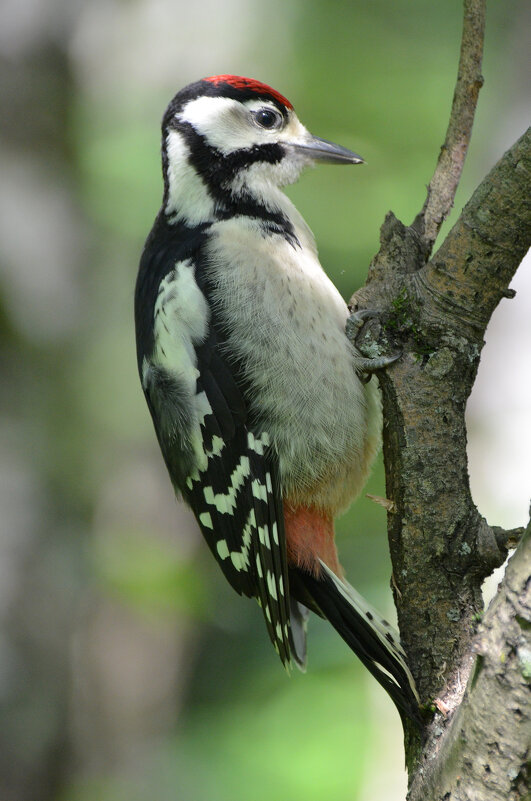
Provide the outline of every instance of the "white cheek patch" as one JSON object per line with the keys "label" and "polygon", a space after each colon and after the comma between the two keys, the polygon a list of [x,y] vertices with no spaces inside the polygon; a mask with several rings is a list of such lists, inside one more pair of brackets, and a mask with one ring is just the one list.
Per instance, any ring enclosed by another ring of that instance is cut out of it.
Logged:
{"label": "white cheek patch", "polygon": [[184,108],[180,115],[180,119],[191,123],[195,130],[201,135],[205,137],[209,145],[226,154],[238,149],[250,147],[254,144],[261,143],[260,131],[252,127],[242,106],[238,101],[229,98],[217,97],[200,97],[189,102]]}
{"label": "white cheek patch", "polygon": [[177,131],[171,129],[167,136],[166,145],[168,160],[168,172],[169,192],[165,212],[169,215],[174,215],[171,222],[183,221],[195,225],[212,220],[214,212],[214,203],[205,185],[194,168],[189,162],[190,151],[182,135]]}
{"label": "white cheek patch", "polygon": [[200,97],[189,102],[183,109],[179,116],[180,121],[191,123],[195,130],[206,139],[209,145],[215,148],[225,155],[237,150],[279,141],[282,133],[277,130],[268,131],[255,124],[250,115],[250,111],[265,107],[277,110],[274,105],[266,101],[254,100],[244,104],[230,98],[216,97]]}
{"label": "white cheek patch", "polygon": [[[289,157],[272,164],[260,161],[237,171],[230,189],[237,194],[249,191],[256,196],[263,205],[271,207],[271,188],[287,185],[296,182],[303,168],[313,162],[303,154],[289,149],[290,144],[303,143],[309,139],[308,131],[300,122],[293,111],[289,109],[287,124],[281,129],[264,129],[254,122],[251,113],[267,107],[278,113],[277,107],[273,103],[258,98],[241,103],[231,98],[202,96],[189,101],[177,116],[177,121],[190,124],[198,134],[204,138],[207,144],[226,156],[234,152],[259,146],[278,143],[288,148]],[[171,222],[182,220],[193,225],[212,220],[215,213],[215,205],[205,185],[189,162],[189,148],[181,134],[171,130],[166,141],[169,164],[169,196],[165,213],[176,213]]]}

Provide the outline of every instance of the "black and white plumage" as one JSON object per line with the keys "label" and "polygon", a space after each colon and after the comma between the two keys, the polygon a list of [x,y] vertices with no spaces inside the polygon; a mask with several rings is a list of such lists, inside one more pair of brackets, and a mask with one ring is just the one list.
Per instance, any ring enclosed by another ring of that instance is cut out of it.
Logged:
{"label": "black and white plumage", "polygon": [[374,383],[360,381],[363,360],[344,334],[347,306],[320,266],[312,232],[279,187],[295,181],[303,168],[315,162],[361,163],[359,155],[310,135],[297,118],[290,103],[267,85],[234,76],[215,76],[188,86],[175,96],[164,115],[162,144],[164,189],[163,203],[143,251],[136,287],[135,308],[139,373],[160,445],[173,485],[193,510],[203,534],[228,581],[238,593],[256,598],[262,609],[268,633],[283,663],[305,664],[308,609],[327,618],[390,694],[402,714],[416,718],[418,696],[397,635],[343,578],[333,540],[333,518],[351,502],[363,485],[379,443],[379,399]]}

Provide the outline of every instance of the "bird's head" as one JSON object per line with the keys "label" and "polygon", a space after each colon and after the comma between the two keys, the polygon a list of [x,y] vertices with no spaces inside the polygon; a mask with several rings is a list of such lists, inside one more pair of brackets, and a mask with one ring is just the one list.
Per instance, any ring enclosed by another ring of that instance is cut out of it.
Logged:
{"label": "bird's head", "polygon": [[317,163],[358,164],[364,162],[360,156],[345,148],[310,134],[297,117],[291,103],[277,91],[258,81],[231,75],[219,75],[203,79],[184,88],[173,98],[164,115],[162,126],[163,169],[165,182],[165,212],[178,216],[185,205],[188,209],[185,217],[196,224],[210,218],[215,210],[230,205],[230,198],[260,197],[267,203],[267,189],[295,182],[304,167]]}

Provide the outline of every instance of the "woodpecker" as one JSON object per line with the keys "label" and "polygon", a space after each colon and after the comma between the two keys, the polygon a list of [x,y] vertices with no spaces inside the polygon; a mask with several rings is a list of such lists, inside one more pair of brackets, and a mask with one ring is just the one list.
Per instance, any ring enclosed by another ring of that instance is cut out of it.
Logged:
{"label": "woodpecker", "polygon": [[393,699],[402,717],[418,718],[418,694],[396,631],[346,582],[334,542],[334,519],[359,495],[379,446],[381,421],[378,390],[368,374],[388,361],[365,359],[345,335],[348,307],[320,265],[312,231],[280,188],[296,181],[303,168],[317,163],[358,164],[364,160],[352,151],[310,134],[298,119],[291,103],[277,91],[258,81],[231,75],[202,78],[175,94],[162,120],[163,201],[142,253],[135,292],[136,341],[140,378],[160,446],[175,491],[192,508],[205,539],[227,580],[238,593],[258,600],[269,636],[285,667],[293,661],[303,670],[306,662],[306,623],[310,611],[327,619]]}

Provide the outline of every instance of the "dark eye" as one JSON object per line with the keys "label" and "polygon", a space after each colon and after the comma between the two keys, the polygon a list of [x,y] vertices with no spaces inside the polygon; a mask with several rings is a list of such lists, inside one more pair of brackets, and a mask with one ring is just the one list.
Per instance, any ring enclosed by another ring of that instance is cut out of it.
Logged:
{"label": "dark eye", "polygon": [[270,129],[280,128],[283,122],[283,117],[279,112],[269,108],[263,108],[253,113],[254,120],[261,128],[272,130]]}

